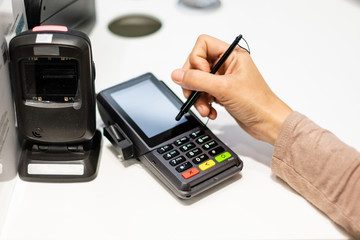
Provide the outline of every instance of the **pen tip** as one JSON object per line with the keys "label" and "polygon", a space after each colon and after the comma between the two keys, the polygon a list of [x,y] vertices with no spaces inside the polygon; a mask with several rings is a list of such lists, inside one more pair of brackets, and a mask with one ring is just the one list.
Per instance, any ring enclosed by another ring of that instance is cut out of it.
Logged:
{"label": "pen tip", "polygon": [[182,116],[182,112],[180,112],[175,118],[176,121],[179,121],[180,120]]}

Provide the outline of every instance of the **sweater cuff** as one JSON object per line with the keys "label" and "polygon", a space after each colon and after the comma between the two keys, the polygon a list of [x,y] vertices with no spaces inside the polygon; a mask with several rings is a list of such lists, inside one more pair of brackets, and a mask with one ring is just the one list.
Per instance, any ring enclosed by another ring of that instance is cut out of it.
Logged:
{"label": "sweater cuff", "polygon": [[280,131],[274,145],[274,151],[271,163],[271,168],[273,172],[277,175],[277,164],[276,164],[278,160],[284,159],[286,153],[286,149],[287,149],[290,142],[289,140],[299,122],[305,118],[307,118],[306,117],[298,112],[294,111],[287,117],[280,129]]}

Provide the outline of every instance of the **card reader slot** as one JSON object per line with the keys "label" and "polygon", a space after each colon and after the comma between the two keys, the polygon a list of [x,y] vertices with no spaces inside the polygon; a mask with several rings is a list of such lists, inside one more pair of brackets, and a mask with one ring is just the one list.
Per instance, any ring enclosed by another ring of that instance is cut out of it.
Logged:
{"label": "card reader slot", "polygon": [[208,179],[193,186],[192,186],[190,191],[191,195],[195,195],[208,189],[211,188],[211,187],[219,184],[230,178],[236,174],[237,174],[242,170],[243,166],[242,161],[241,164],[232,166],[233,167],[228,168],[212,177]]}
{"label": "card reader slot", "polygon": [[133,144],[129,137],[123,132],[119,126],[116,123],[104,128],[104,135],[112,144],[121,156],[126,160],[134,157],[134,149]]}
{"label": "card reader slot", "polygon": [[58,79],[71,79],[76,80],[77,76],[75,69],[68,68],[64,69],[57,69],[53,68],[55,69],[47,69],[43,70],[42,74],[42,78],[47,80]]}
{"label": "card reader slot", "polygon": [[113,135],[117,141],[121,141],[125,139],[124,138],[119,131],[115,126],[116,125],[110,125],[109,128],[109,132],[110,130],[112,134],[113,132]]}

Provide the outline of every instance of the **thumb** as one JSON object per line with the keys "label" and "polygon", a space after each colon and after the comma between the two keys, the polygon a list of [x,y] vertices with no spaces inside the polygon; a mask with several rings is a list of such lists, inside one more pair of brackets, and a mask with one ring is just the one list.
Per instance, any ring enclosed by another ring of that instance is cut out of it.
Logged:
{"label": "thumb", "polygon": [[173,71],[171,76],[174,82],[186,89],[199,91],[204,92],[206,92],[214,96],[215,96],[217,91],[216,90],[221,88],[220,83],[221,85],[221,80],[216,78],[219,76],[215,75],[203,71],[191,69],[177,69]]}

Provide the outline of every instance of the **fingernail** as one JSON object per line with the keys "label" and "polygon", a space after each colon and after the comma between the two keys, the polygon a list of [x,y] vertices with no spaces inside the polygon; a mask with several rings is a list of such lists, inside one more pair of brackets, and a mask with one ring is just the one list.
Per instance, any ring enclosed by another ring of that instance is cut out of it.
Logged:
{"label": "fingernail", "polygon": [[176,69],[178,70],[174,70],[172,74],[172,78],[175,82],[179,83],[182,82],[184,75],[184,70],[182,69]]}

